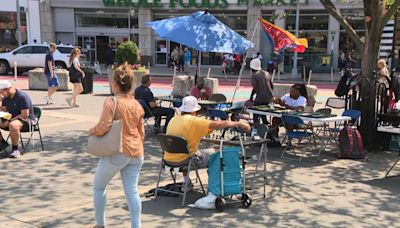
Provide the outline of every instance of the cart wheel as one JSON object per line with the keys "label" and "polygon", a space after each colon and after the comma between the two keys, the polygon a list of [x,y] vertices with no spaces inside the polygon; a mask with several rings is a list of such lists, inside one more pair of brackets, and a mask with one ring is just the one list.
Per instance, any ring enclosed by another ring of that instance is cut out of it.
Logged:
{"label": "cart wheel", "polygon": [[224,209],[226,204],[225,199],[221,197],[217,197],[215,203],[216,209],[220,212],[224,211]]}
{"label": "cart wheel", "polygon": [[242,194],[241,202],[243,207],[245,208],[249,208],[251,206],[252,202],[252,201],[251,197],[247,194],[243,193],[245,194]]}

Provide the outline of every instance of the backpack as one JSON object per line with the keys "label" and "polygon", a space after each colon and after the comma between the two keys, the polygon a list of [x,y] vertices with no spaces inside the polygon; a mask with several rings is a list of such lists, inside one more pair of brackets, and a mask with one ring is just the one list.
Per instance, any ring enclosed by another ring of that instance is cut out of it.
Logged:
{"label": "backpack", "polygon": [[350,84],[349,86],[348,82],[350,75],[351,74],[345,73],[341,78],[335,90],[335,95],[339,97],[341,97],[347,95],[350,89]]}
{"label": "backpack", "polygon": [[360,133],[356,127],[349,126],[345,125],[345,127],[340,131],[339,136],[339,158],[344,159],[363,159],[365,158],[365,154],[363,146],[362,138]]}

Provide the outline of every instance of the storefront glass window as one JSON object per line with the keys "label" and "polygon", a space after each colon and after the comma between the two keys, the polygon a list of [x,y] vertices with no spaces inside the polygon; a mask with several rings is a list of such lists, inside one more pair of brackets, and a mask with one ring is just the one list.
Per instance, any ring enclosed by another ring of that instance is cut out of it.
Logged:
{"label": "storefront glass window", "polygon": [[[128,20],[130,11],[126,10],[119,10],[121,11],[116,10],[112,11],[106,10],[99,10],[95,11],[90,9],[83,9],[81,10],[75,10],[75,22],[77,27],[102,27],[125,28],[129,28],[129,24]],[[130,18],[130,22],[131,28],[138,28],[138,15],[131,12]]]}
{"label": "storefront glass window", "polygon": [[[9,50],[16,48],[18,45],[17,22],[17,13],[15,12],[0,12],[0,53]],[[27,42],[27,32],[26,13],[23,11],[21,11],[21,35],[22,41],[21,39],[22,44],[26,44]]]}

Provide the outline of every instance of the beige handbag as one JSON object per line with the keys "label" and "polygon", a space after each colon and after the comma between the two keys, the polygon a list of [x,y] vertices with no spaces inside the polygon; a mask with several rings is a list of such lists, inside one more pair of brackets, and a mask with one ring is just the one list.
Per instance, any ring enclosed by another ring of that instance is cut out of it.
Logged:
{"label": "beige handbag", "polygon": [[113,121],[111,128],[104,136],[90,136],[88,142],[88,153],[92,155],[101,157],[104,156],[110,156],[114,154],[122,152],[122,120],[114,120],[117,106],[117,101],[115,97],[112,98],[114,102]]}

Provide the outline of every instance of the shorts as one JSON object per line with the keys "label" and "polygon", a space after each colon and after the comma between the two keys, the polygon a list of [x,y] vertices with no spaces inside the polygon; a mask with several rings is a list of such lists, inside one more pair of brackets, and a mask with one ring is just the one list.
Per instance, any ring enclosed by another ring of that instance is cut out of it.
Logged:
{"label": "shorts", "polygon": [[199,149],[196,153],[196,158],[195,156],[194,161],[195,163],[197,168],[207,168],[208,166],[209,161],[211,154],[215,153],[217,151],[213,148],[208,148],[210,149]]}
{"label": "shorts", "polygon": [[[34,120],[29,119],[25,120],[19,119],[22,123],[23,125],[21,129],[19,130],[22,132],[28,132],[30,131],[30,127],[35,124],[36,124],[36,121]],[[9,120],[6,120],[2,118],[1,117],[1,122],[3,122],[3,123]],[[9,128],[7,127],[3,129],[9,131]]]}
{"label": "shorts", "polygon": [[82,78],[80,77],[70,77],[70,82],[73,83],[82,83]]}
{"label": "shorts", "polygon": [[50,74],[46,74],[46,76],[48,83],[48,87],[59,87],[60,83],[59,84],[58,76],[54,73],[53,77],[54,78],[50,79]]}

